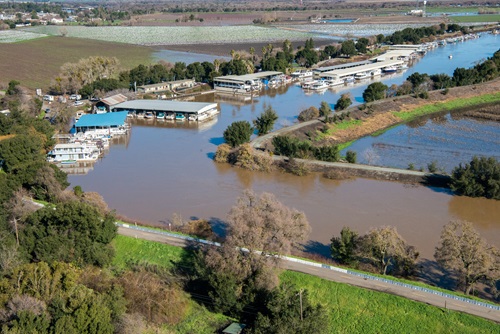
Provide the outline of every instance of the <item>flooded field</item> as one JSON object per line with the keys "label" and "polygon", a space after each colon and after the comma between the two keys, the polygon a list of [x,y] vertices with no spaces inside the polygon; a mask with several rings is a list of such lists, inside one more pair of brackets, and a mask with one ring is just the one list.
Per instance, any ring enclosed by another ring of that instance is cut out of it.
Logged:
{"label": "flooded field", "polygon": [[[334,104],[342,93],[349,92],[359,101],[363,91],[370,82],[326,91],[323,95],[306,93],[295,85],[267,91],[257,99],[248,101],[206,95],[200,99],[219,102],[221,113],[209,123],[194,124],[147,121],[134,123],[127,142],[111,146],[109,153],[86,175],[73,175],[69,177],[72,186],[81,185],[85,191],[96,191],[102,194],[110,207],[132,219],[162,225],[176,212],[185,218],[196,217],[212,220],[217,227],[243,190],[251,188],[257,192],[270,191],[282,202],[305,212],[312,226],[311,240],[308,245],[310,250],[327,253],[329,239],[347,225],[363,233],[372,227],[383,225],[394,225],[409,242],[417,247],[424,257],[432,257],[442,226],[452,219],[470,219],[490,242],[499,245],[500,238],[500,201],[455,197],[439,189],[410,186],[398,183],[359,179],[339,182],[325,179],[316,174],[302,177],[279,173],[256,173],[214,163],[211,159],[218,145],[223,142],[222,133],[233,121],[254,120],[269,104],[277,111],[279,118],[275,129],[294,123],[299,112],[312,105],[319,106],[323,100]],[[471,41],[434,50],[401,76],[384,78],[384,84],[400,83],[414,71],[430,73],[452,73],[456,66],[467,67],[497,51],[499,38],[491,35]],[[454,56],[451,64],[447,56],[452,52]],[[486,140],[492,134],[484,134]]]}
{"label": "flooded field", "polygon": [[470,161],[474,155],[487,157],[492,156],[500,160],[500,124],[496,122],[483,121],[460,117],[457,113],[432,117],[407,124],[397,126],[378,136],[369,136],[358,140],[345,150],[356,150],[359,163],[401,168],[406,168],[411,164],[417,169],[422,168],[426,171],[428,163],[435,162],[440,170],[450,173],[460,163],[465,163]]}

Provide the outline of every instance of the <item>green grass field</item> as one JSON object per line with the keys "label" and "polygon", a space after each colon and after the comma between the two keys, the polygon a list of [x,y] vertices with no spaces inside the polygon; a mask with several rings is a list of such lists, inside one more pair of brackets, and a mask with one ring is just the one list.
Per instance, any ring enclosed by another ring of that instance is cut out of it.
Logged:
{"label": "green grass field", "polygon": [[[330,333],[498,333],[498,325],[484,319],[439,308],[392,295],[359,288],[329,281],[313,276],[285,270],[281,275],[281,281],[308,290],[311,300],[315,303],[320,303],[329,309],[330,319]],[[191,266],[190,254],[178,247],[118,235],[113,242],[116,252],[113,266],[124,268],[129,261],[145,262],[171,268],[175,262],[185,266]],[[209,333],[226,321],[226,317],[208,312],[204,307],[198,305],[193,302],[186,320],[172,329],[179,333]],[[199,331],[197,326],[201,326]]]}
{"label": "green grass field", "polygon": [[12,80],[19,80],[21,84],[30,88],[47,88],[52,80],[59,72],[62,65],[67,62],[76,62],[80,59],[91,56],[100,56],[115,57],[119,59],[122,68],[129,69],[140,64],[148,64],[152,62],[151,55],[154,49],[147,47],[97,41],[65,37],[46,37],[38,39],[15,43],[2,44],[0,48],[0,81],[6,83]]}
{"label": "green grass field", "polygon": [[460,23],[465,23],[486,22],[500,22],[500,14],[483,14],[485,15],[469,16],[456,16],[450,17],[453,22]]}
{"label": "green grass field", "polygon": [[471,106],[484,104],[489,103],[496,103],[500,102],[500,92],[495,93],[483,95],[465,99],[458,98],[454,100],[447,102],[439,102],[429,105],[419,107],[407,112],[394,112],[394,115],[400,118],[403,122],[407,122],[415,119],[419,117],[443,111],[449,111],[462,108]]}

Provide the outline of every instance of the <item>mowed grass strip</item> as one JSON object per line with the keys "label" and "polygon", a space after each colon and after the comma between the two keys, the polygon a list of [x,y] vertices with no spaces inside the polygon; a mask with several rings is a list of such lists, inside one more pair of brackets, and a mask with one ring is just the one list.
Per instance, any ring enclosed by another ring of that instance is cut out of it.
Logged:
{"label": "mowed grass strip", "polygon": [[38,39],[15,43],[2,44],[0,48],[0,80],[5,83],[14,80],[20,81],[22,85],[32,88],[48,88],[52,80],[60,71],[60,67],[66,62],[77,62],[82,58],[93,56],[115,57],[119,59],[122,69],[129,69],[140,64],[151,64],[153,48],[147,47],[99,41],[66,37],[46,37]]}
{"label": "mowed grass strip", "polygon": [[480,14],[482,15],[460,16],[455,16],[451,17],[452,21],[457,23],[478,22],[499,22],[500,20],[500,14]]}
{"label": "mowed grass strip", "polygon": [[121,268],[125,268],[131,263],[145,263],[157,265],[169,269],[174,267],[176,263],[181,263],[188,266],[192,264],[190,261],[192,254],[182,248],[169,245],[125,236],[117,235],[112,243],[115,249],[115,255],[112,265]]}
{"label": "mowed grass strip", "polygon": [[330,325],[329,332],[334,333],[462,333],[498,333],[498,325],[484,319],[466,314],[446,310],[393,295],[359,288],[326,280],[316,277],[296,272],[286,271],[281,274],[281,284],[293,284],[298,288],[308,290],[310,300],[316,304],[322,304],[328,309],[330,317]]}
{"label": "mowed grass strip", "polygon": [[[498,325],[494,323],[478,317],[446,310],[393,295],[364,289],[330,281],[306,274],[284,270],[280,277],[282,284],[293,284],[298,288],[307,289],[312,302],[316,304],[320,303],[328,309],[330,320],[330,333],[479,333],[498,333]],[[113,242],[115,249],[115,258],[112,264],[119,267],[125,267],[130,260],[146,262],[168,268],[172,268],[174,262],[186,266],[192,265],[191,258],[191,253],[181,248],[160,243],[122,236],[117,236]],[[217,323],[222,319],[205,310],[194,307],[189,313],[188,319],[174,328],[181,333],[187,333],[191,327],[204,323],[203,318],[209,316],[210,321]],[[207,334],[212,326],[207,326]]]}

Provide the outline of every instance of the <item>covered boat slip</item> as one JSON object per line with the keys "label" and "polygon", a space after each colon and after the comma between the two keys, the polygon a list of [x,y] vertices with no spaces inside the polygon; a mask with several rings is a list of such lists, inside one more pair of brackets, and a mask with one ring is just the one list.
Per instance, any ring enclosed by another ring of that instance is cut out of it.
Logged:
{"label": "covered boat slip", "polygon": [[261,82],[265,80],[269,80],[276,76],[283,75],[283,72],[271,71],[264,71],[255,73],[243,75],[230,75],[218,77],[214,78],[214,87],[216,91],[223,91],[237,93],[250,93],[259,91],[262,87]]}
{"label": "covered boat slip", "polygon": [[115,113],[93,114],[88,114],[81,116],[79,120],[76,122],[75,127],[76,132],[85,132],[89,130],[109,130],[118,129],[125,126],[126,122],[127,112],[117,112]]}
{"label": "covered boat slip", "polygon": [[320,77],[327,79],[331,79],[336,80],[343,79],[347,77],[353,76],[359,73],[375,71],[376,70],[381,69],[392,66],[399,66],[405,63],[403,60],[389,60],[391,61],[378,62],[345,69],[331,71],[322,73]]}
{"label": "covered boat slip", "polygon": [[162,114],[170,115],[182,115],[186,117],[193,116],[200,120],[218,112],[217,107],[217,103],[189,102],[162,100],[134,100],[121,103],[113,106],[112,113],[125,112],[125,114],[132,112],[138,115],[140,114],[153,113],[156,117]]}

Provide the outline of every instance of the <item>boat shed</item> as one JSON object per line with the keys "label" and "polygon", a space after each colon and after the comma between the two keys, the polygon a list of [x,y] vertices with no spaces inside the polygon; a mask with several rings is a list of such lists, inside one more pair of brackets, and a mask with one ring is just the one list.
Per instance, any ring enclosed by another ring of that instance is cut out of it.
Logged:
{"label": "boat shed", "polygon": [[400,60],[392,60],[390,61],[378,62],[346,69],[336,70],[328,72],[322,73],[321,76],[325,78],[342,78],[354,75],[358,73],[371,71],[387,67],[392,66],[404,65],[404,61]]}
{"label": "boat shed", "polygon": [[163,100],[133,100],[131,101],[127,101],[116,105],[112,108],[112,112],[122,111],[133,112],[137,114],[141,113],[152,112],[156,114],[159,112],[170,113],[181,113],[187,116],[194,114],[198,115],[217,110],[217,103],[190,102]]}
{"label": "boat shed", "polygon": [[103,129],[109,129],[122,127],[125,125],[126,119],[128,112],[117,112],[115,113],[93,114],[88,114],[84,115],[76,122],[75,126],[76,132],[84,132],[88,130]]}
{"label": "boat shed", "polygon": [[113,106],[128,100],[128,99],[125,95],[121,94],[117,94],[100,100],[100,101],[96,103],[95,108],[95,113],[101,113],[110,112]]}
{"label": "boat shed", "polygon": [[321,67],[313,69],[314,76],[316,77],[320,77],[322,73],[343,69],[366,65],[370,64],[374,62],[374,60],[366,60],[364,61],[354,62],[337,65],[324,67]]}

